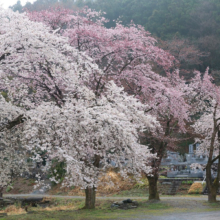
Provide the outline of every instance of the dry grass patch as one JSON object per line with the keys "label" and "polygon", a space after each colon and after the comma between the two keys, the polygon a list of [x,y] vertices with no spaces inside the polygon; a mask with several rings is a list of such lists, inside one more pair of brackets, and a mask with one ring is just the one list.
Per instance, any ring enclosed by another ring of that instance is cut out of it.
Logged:
{"label": "dry grass patch", "polygon": [[[137,183],[136,181],[133,181],[132,177],[128,179],[124,179],[120,174],[114,171],[111,170],[106,173],[107,174],[99,178],[100,183],[97,189],[97,196],[109,195],[114,194],[121,191],[128,190],[132,189]],[[85,192],[80,187],[76,187],[73,189],[68,189],[68,194],[69,196],[76,195],[81,196],[85,196]],[[66,190],[65,188],[64,191]]]}
{"label": "dry grass patch", "polygon": [[70,205],[62,205],[64,206],[59,206],[55,207],[57,206],[51,207],[42,208],[39,210],[44,211],[62,211],[71,210],[75,210],[77,207]]}
{"label": "dry grass patch", "polygon": [[10,205],[12,206],[8,206],[5,210],[1,210],[0,213],[7,213],[7,215],[17,215],[26,214],[27,212],[23,209],[21,207],[17,207],[14,205]]}
{"label": "dry grass patch", "polygon": [[74,210],[78,208],[77,205],[74,204],[71,200],[61,199],[56,199],[49,197],[45,197],[42,202],[48,202],[52,204],[47,207],[42,208],[38,208],[39,211],[61,211],[70,210]]}
{"label": "dry grass patch", "polygon": [[203,187],[202,183],[195,182],[197,183],[193,183],[188,191],[188,194],[201,194],[203,190]]}
{"label": "dry grass patch", "polygon": [[124,179],[120,174],[113,171],[110,171],[106,173],[106,175],[101,177],[100,179],[101,185],[100,183],[97,189],[97,192],[101,194],[112,194],[121,191],[130,189],[134,186],[136,182],[132,181],[132,178],[128,179]]}

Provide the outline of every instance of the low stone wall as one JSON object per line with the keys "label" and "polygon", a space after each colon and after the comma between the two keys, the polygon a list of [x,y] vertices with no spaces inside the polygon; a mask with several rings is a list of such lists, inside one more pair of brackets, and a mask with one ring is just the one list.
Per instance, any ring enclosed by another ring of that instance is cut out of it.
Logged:
{"label": "low stone wall", "polygon": [[200,178],[163,178],[158,180],[161,184],[165,182],[169,182],[180,181],[180,182],[185,181],[201,181],[204,179]]}

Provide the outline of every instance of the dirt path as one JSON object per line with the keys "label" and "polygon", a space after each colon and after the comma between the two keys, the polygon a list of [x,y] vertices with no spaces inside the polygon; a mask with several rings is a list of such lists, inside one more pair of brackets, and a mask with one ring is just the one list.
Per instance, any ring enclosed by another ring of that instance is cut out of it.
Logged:
{"label": "dirt path", "polygon": [[[78,199],[83,199],[86,197],[80,196],[64,196],[58,195],[40,194],[4,194],[3,197],[8,198],[15,198],[24,197],[28,198],[30,197],[35,198],[44,197],[61,198]],[[203,195],[199,196],[182,196],[184,197],[178,196],[162,197],[161,195],[160,199],[163,201],[164,200],[194,200],[205,201],[207,200],[207,196]],[[98,195],[97,199],[103,200],[107,199],[116,200],[122,200],[128,198],[128,197],[108,197],[106,196],[100,197]],[[145,199],[145,197],[130,197],[129,198],[134,200],[139,199]],[[220,196],[219,197],[218,195],[217,200],[220,201]]]}

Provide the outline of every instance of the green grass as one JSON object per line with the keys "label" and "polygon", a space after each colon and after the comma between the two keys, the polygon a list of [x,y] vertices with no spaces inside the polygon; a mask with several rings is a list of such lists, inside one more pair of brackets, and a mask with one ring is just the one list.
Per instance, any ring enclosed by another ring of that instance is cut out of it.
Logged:
{"label": "green grass", "polygon": [[154,203],[146,202],[148,203],[142,203],[141,202],[140,207],[144,207],[150,210],[156,210],[167,209],[171,208],[170,205],[167,204],[163,202],[154,202],[156,203],[152,202]]}
{"label": "green grass", "polygon": [[149,193],[148,189],[138,188],[133,188],[133,189],[121,191],[120,193],[114,194],[111,196],[116,197],[143,197],[147,198],[149,194]]}
{"label": "green grass", "polygon": [[84,200],[78,199],[53,199],[53,206],[59,206],[71,204],[75,206],[75,210],[55,211],[43,211],[39,208],[30,208],[30,213],[17,216],[8,216],[1,219],[8,220],[49,220],[51,219],[56,220],[60,219],[67,220],[72,219],[76,220],[111,219],[121,219],[119,218],[128,219],[135,216],[141,213],[142,214],[154,214],[158,213],[158,210],[165,211],[170,209],[171,207],[163,202],[151,203],[145,201],[147,200],[139,200],[139,207],[136,209],[127,210],[123,210],[111,208],[111,204],[115,201],[109,200],[102,201],[98,200],[96,203],[96,210],[85,210],[81,208],[84,206]]}
{"label": "green grass", "polygon": [[219,210],[220,206],[220,202],[219,201],[215,203],[211,203],[205,202],[204,205],[208,206],[210,208],[218,208]]}

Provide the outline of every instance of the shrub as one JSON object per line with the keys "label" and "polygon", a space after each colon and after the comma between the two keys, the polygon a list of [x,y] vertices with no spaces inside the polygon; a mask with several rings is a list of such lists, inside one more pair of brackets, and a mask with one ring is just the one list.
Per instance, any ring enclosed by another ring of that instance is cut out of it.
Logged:
{"label": "shrub", "polygon": [[188,186],[189,185],[193,184],[193,182],[194,181],[190,180],[188,181],[187,182]]}
{"label": "shrub", "polygon": [[186,184],[189,185],[193,184],[193,181],[191,180],[187,180],[189,181],[182,181],[182,184]]}
{"label": "shrub", "polygon": [[[66,172],[66,164],[64,162],[60,162],[56,160],[53,160],[52,162],[52,166],[50,170],[50,174],[49,177],[55,176],[55,179],[60,182],[62,182],[65,176]],[[52,184],[54,185],[58,184],[57,183],[53,181]]]}
{"label": "shrub", "polygon": [[6,191],[6,192],[10,192],[12,190],[10,189],[14,189],[13,188],[14,183],[12,183],[12,184],[7,186]]}
{"label": "shrub", "polygon": [[148,179],[146,178],[142,178],[141,180],[136,183],[134,187],[139,189],[148,187],[149,186]]}

